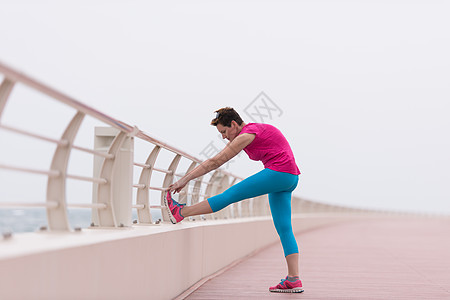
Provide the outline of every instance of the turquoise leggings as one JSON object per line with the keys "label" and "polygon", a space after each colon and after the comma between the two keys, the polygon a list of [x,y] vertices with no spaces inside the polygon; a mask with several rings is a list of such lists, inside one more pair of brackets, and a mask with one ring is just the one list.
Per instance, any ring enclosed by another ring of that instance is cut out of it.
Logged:
{"label": "turquoise leggings", "polygon": [[209,204],[214,213],[231,204],[241,200],[268,194],[270,208],[274,224],[282,244],[285,256],[298,252],[298,247],[293,232],[291,222],[291,196],[292,192],[296,187],[298,183],[298,175],[275,171],[266,168],[259,172],[232,186],[222,193],[208,199]]}

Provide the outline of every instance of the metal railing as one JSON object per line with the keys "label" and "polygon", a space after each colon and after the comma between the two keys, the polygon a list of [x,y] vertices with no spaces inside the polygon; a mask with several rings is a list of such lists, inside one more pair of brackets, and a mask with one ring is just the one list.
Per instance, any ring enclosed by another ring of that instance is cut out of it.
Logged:
{"label": "metal railing", "polygon": [[[131,214],[131,209],[136,209],[138,218],[134,223],[143,224],[156,224],[156,220],[152,219],[151,209],[161,209],[162,222],[168,222],[168,216],[162,201],[164,192],[174,179],[182,176],[200,164],[201,160],[177,148],[155,138],[137,128],[107,115],[41,83],[5,65],[0,62],[0,74],[5,75],[0,87],[0,129],[17,135],[21,135],[51,143],[56,145],[51,164],[48,169],[35,169],[7,164],[8,159],[0,157],[0,169],[12,171],[39,174],[47,177],[46,201],[42,203],[27,203],[1,202],[0,207],[45,207],[49,230],[71,231],[67,211],[68,207],[88,208],[92,209],[94,222],[91,226],[108,227],[132,226],[130,218],[120,219]],[[20,85],[28,87],[76,110],[75,114],[68,123],[60,139],[56,139],[37,133],[13,127],[2,123],[2,116],[6,104],[11,94]],[[179,202],[192,204],[196,203],[221,192],[243,179],[219,168],[211,174],[208,180],[201,178],[194,180],[180,192]],[[115,129],[116,133],[107,149],[102,150],[84,148],[73,143],[85,116],[89,116]],[[190,219],[189,220],[245,217],[269,215],[270,211],[267,202],[256,199],[251,199],[232,205],[218,213]],[[69,157],[74,149],[94,156],[101,160],[97,176],[91,177],[68,174]],[[133,144],[135,138],[151,144],[153,148],[145,161],[132,161],[125,166],[129,171],[124,173],[123,166],[118,165],[120,150],[127,141]],[[67,203],[66,194],[67,179],[91,182],[94,186],[93,201],[89,204]],[[338,207],[323,205],[293,197],[293,212],[340,210]],[[175,155],[166,169],[156,167],[156,161],[162,151],[170,152]],[[114,194],[117,189],[128,190],[137,189],[135,202],[129,197],[114,200]],[[153,186],[149,183],[154,173],[164,174],[164,179],[160,185]],[[160,191],[160,204],[152,205],[150,201],[150,191]],[[178,168],[181,158],[191,163],[185,172],[180,172]],[[141,168],[139,182],[133,183],[133,168]],[[121,206],[124,202],[128,204],[125,209]],[[128,178],[119,178],[126,173]]]}

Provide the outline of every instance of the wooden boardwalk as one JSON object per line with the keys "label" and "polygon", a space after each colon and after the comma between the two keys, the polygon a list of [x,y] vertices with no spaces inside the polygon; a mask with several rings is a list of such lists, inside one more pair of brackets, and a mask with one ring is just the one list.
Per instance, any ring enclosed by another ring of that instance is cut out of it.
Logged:
{"label": "wooden boardwalk", "polygon": [[209,280],[189,295],[185,299],[247,299],[251,298],[294,299],[438,299],[450,299],[450,218],[387,217],[354,220],[316,229],[297,235],[301,255],[300,270],[305,292],[300,294],[278,294],[268,292],[268,287],[275,284],[286,275],[285,263],[280,244],[270,246]]}

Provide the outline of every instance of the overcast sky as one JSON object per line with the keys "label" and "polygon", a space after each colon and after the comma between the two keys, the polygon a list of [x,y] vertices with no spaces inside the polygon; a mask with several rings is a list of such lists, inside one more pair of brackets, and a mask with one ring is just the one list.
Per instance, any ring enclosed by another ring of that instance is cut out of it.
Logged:
{"label": "overcast sky", "polygon": [[[450,85],[450,17],[450,2],[443,1],[215,1],[23,1],[0,0],[0,60],[85,103],[203,159],[202,152],[211,143],[219,148],[223,147],[215,128],[209,125],[214,110],[229,105],[238,110],[245,121],[251,122],[251,112],[267,113],[264,100],[273,114],[258,120],[275,125],[284,133],[291,145],[302,174],[295,194],[306,199],[367,208],[450,213]],[[45,123],[66,115],[48,111],[34,100],[15,94],[16,101],[29,101],[27,105],[9,103],[3,117],[4,122],[52,129]],[[228,166],[228,170],[241,176],[248,176],[263,168],[261,163],[252,161],[243,153]],[[39,124],[29,121],[39,111]],[[263,91],[264,97],[256,98]]]}

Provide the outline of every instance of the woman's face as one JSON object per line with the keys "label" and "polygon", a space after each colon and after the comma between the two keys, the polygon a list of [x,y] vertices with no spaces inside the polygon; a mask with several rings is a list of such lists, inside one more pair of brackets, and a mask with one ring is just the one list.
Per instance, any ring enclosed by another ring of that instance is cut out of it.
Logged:
{"label": "woman's face", "polygon": [[219,132],[222,136],[223,139],[228,139],[226,140],[232,141],[238,136],[240,131],[239,128],[238,124],[234,121],[233,120],[230,127],[228,127],[224,126],[219,123],[216,127]]}

